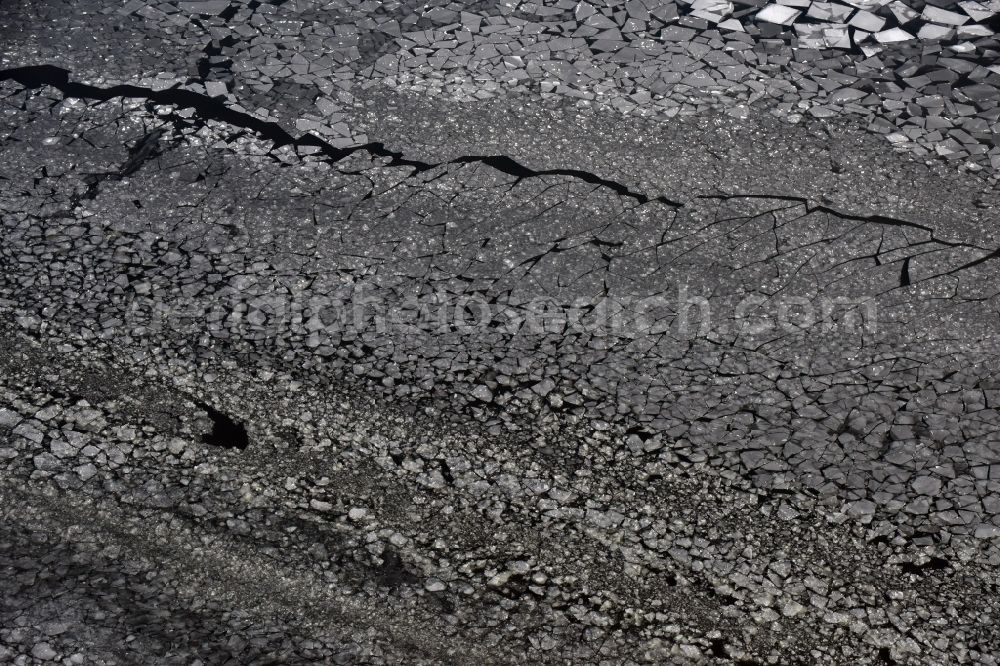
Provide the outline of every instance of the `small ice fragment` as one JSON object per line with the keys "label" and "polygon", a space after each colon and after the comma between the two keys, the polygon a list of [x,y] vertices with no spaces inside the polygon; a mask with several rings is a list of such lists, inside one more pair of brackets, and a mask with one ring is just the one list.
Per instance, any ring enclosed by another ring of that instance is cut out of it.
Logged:
{"label": "small ice fragment", "polygon": [[205,0],[203,1],[180,2],[178,6],[182,11],[206,15],[216,15],[220,14],[230,6],[229,0]]}
{"label": "small ice fragment", "polygon": [[885,19],[865,10],[859,10],[849,22],[849,24],[861,30],[869,32],[877,32],[881,30],[885,24]]}
{"label": "small ice fragment", "polygon": [[842,0],[852,6],[859,9],[869,10],[877,8],[887,4],[891,1],[889,0]]}
{"label": "small ice fragment", "polygon": [[221,81],[206,81],[205,86],[207,95],[211,97],[224,96],[227,92],[227,88],[225,83]]}
{"label": "small ice fragment", "polygon": [[918,17],[920,14],[910,6],[906,5],[898,0],[894,0],[889,6],[892,12],[900,24],[906,23]]}
{"label": "small ice fragment", "polygon": [[913,35],[900,28],[893,28],[888,30],[882,31],[875,34],[875,39],[880,43],[891,43],[907,41],[914,39]]}
{"label": "small ice fragment", "polygon": [[966,0],[958,3],[962,10],[971,18],[975,21],[980,22],[984,21],[993,16],[996,12],[981,4],[970,0]]}
{"label": "small ice fragment", "polygon": [[921,27],[917,34],[918,38],[928,40],[942,40],[951,37],[955,30],[949,27],[932,23],[927,23]]}
{"label": "small ice fragment", "polygon": [[925,20],[941,24],[958,26],[962,25],[968,21],[969,17],[933,6],[928,4],[923,8],[922,16]]}
{"label": "small ice fragment", "polygon": [[764,21],[780,25],[790,25],[801,12],[798,10],[782,5],[773,4],[765,7],[755,15],[759,21]]}

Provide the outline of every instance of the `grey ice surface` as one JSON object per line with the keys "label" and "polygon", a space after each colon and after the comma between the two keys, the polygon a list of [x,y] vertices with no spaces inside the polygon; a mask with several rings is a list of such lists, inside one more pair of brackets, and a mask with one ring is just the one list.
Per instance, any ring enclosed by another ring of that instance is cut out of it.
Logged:
{"label": "grey ice surface", "polygon": [[1000,68],[996,2],[851,1],[399,2],[391,1],[6,2],[0,13],[0,635],[0,664],[997,664],[1000,548],[1000,235],[997,186]]}

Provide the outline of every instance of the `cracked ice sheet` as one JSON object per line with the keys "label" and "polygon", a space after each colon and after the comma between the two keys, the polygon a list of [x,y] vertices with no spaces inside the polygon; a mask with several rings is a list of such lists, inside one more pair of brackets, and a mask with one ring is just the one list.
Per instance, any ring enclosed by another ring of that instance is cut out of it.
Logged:
{"label": "cracked ice sheet", "polygon": [[[563,466],[588,470],[600,456],[633,471],[659,467],[791,494],[782,516],[814,511],[899,544],[889,553],[871,552],[873,558],[910,557],[912,548],[931,547],[947,563],[952,543],[983,543],[992,528],[993,393],[991,323],[973,316],[992,300],[989,239],[901,218],[839,214],[795,195],[697,195],[682,205],[636,199],[637,188],[582,171],[518,176],[479,159],[399,163],[361,150],[338,161],[277,150],[225,123],[199,125],[115,102],[61,109],[45,89],[38,95],[13,94],[8,108],[26,107],[38,122],[16,122],[18,142],[8,142],[5,247],[4,298],[20,326],[66,341],[81,339],[96,350],[112,342],[117,363],[156,363],[174,375],[179,353],[197,360],[199,383],[223,369],[270,373],[288,363],[302,380],[328,382],[399,400],[428,400],[444,413],[464,415],[488,437],[523,431],[540,416],[554,428],[568,422],[621,438],[607,455],[570,437],[542,448],[535,464],[552,465],[551,487]],[[873,300],[878,328],[824,334],[821,329],[755,334],[726,317],[749,294],[763,310],[784,298],[860,296]],[[596,309],[586,314],[581,332],[556,318],[542,331],[515,326],[532,298],[617,305],[628,320],[632,297],[667,298],[643,328],[595,329]],[[466,331],[414,323],[376,331],[369,318],[405,308],[410,297],[422,293],[453,309],[473,295],[502,315],[495,326]],[[386,548],[400,549],[409,567],[392,579],[434,590],[462,585],[453,570],[416,565],[422,551],[414,525],[401,517]],[[90,468],[58,476],[73,449],[34,440],[35,427],[10,414],[18,445],[60,452],[21,457],[66,491],[92,479]],[[386,465],[413,473],[417,486],[444,489],[466,470],[455,451],[446,455],[448,473],[428,471],[432,453],[387,449]],[[679,336],[673,290],[683,283],[692,295],[709,295],[720,314],[704,332]],[[497,553],[485,590],[507,590],[523,566],[558,571],[558,554],[537,554],[535,562]],[[581,519],[579,530],[617,529],[629,508],[615,503],[576,517],[557,508],[558,525]],[[252,416],[249,399],[238,400],[217,397],[248,424],[258,447],[272,441],[281,420]],[[321,455],[326,446],[300,417],[288,421],[301,455]],[[86,141],[50,144],[32,160],[14,160],[21,143],[67,134],[71,127]],[[627,555],[625,571],[662,570],[656,545]],[[342,328],[323,320],[363,298],[378,305]],[[134,173],[93,183],[94,173],[121,173],[151,134],[163,130]],[[764,648],[740,636],[740,618],[722,645],[751,655]],[[663,540],[673,569],[704,551]],[[87,264],[28,260],[78,246]],[[678,616],[690,632],[717,626],[691,608]],[[828,649],[816,629],[801,634],[810,649]],[[334,504],[313,493],[306,510],[331,511]],[[753,528],[754,539],[783,539],[762,524]],[[526,617],[517,620],[527,633],[546,627]],[[639,480],[625,482],[629,492],[650,492]],[[527,525],[515,542],[532,550]],[[797,600],[786,612],[812,618]],[[728,584],[685,567],[686,576]],[[286,554],[311,551],[303,544],[288,544]],[[18,404],[39,399],[22,387]],[[571,594],[572,582],[558,582],[559,595]],[[563,536],[561,549],[586,547]],[[267,384],[257,388],[258,400],[269,401]],[[266,467],[263,479],[288,476]],[[144,502],[164,503],[154,489]],[[12,378],[7,390],[30,382]],[[65,150],[83,150],[68,163]],[[471,549],[460,540],[455,557]]]}
{"label": "cracked ice sheet", "polygon": [[[994,611],[996,367],[992,319],[995,233],[971,202],[982,193],[947,178],[936,183],[946,201],[912,214],[923,201],[888,202],[888,181],[835,206],[810,201],[846,188],[836,178],[873,168],[861,143],[841,146],[823,135],[788,144],[764,132],[750,157],[694,124],[667,141],[690,152],[629,152],[620,140],[644,128],[565,126],[592,145],[570,151],[556,139],[521,146],[486,123],[473,123],[491,142],[429,160],[424,147],[355,152],[337,162],[303,145],[278,150],[233,124],[145,111],[142,104],[62,105],[49,88],[37,96],[12,95],[5,107],[3,309],[18,328],[5,333],[3,397],[5,505],[18,508],[3,541],[4,565],[20,573],[2,608],[28,628],[3,636],[5,656],[86,650],[95,663],[130,634],[136,659],[187,662],[220,644],[240,662],[293,653],[301,660],[393,661],[401,643],[423,663],[442,663],[455,648],[479,661],[692,661],[714,659],[940,663],[953,657],[939,634],[909,626],[906,612],[931,617],[947,604],[973,661],[989,662],[996,639],[976,618]],[[153,604],[189,647],[183,654],[155,630],[115,618],[95,630],[97,647],[79,648],[86,623],[50,624],[105,592],[100,583],[68,600],[60,576],[39,553],[40,534],[52,551],[125,583],[117,605]],[[727,314],[748,294],[763,313],[786,297],[813,299],[818,295],[871,297],[876,304],[877,330],[758,333],[734,327]],[[666,306],[645,311],[649,327],[575,332],[555,317],[549,331],[509,330],[532,298],[605,300],[632,316],[627,297],[664,295]],[[411,324],[379,331],[369,321],[423,295],[434,305],[493,306],[506,318],[474,331]],[[210,415],[191,395],[249,425],[251,444],[242,454],[201,445]],[[684,282],[690,296],[708,295],[718,316],[703,334],[678,336],[675,288]],[[778,181],[731,165],[766,163],[767,154],[794,175]],[[377,305],[340,328],[330,326],[347,305],[375,295]],[[891,162],[923,184],[937,181],[935,171]],[[144,396],[160,391],[173,398],[150,406]],[[687,180],[659,167],[670,159]],[[90,540],[112,547],[95,556]],[[273,618],[305,618],[289,627]]]}
{"label": "cracked ice sheet", "polygon": [[[811,114],[826,117],[861,116],[872,133],[893,137],[891,145],[919,156],[941,159],[964,171],[984,172],[993,179],[1000,159],[991,137],[999,79],[990,74],[995,53],[991,23],[997,3],[966,3],[950,10],[921,5],[920,13],[899,2],[812,3],[796,2],[771,3],[714,27],[728,13],[729,3],[633,3],[631,10],[587,3],[478,3],[458,9],[407,1],[387,3],[375,12],[370,3],[254,2],[200,3],[147,5],[106,0],[83,3],[52,1],[12,6],[0,28],[10,34],[0,59],[6,65],[63,64],[88,81],[141,81],[145,85],[177,85],[219,96],[254,113],[321,134],[337,146],[364,141],[343,119],[372,87],[388,86],[466,102],[535,91],[571,105],[668,119],[681,115],[705,115],[721,108],[738,115],[772,114],[794,124]],[[960,135],[925,127],[923,102],[939,95],[961,106],[939,107]],[[866,94],[861,103],[826,103],[824,82],[832,73]],[[785,27],[753,18],[759,12],[802,12]],[[680,71],[671,64],[675,55],[693,56],[697,71]],[[930,82],[906,73],[914,61],[934,77]],[[79,32],[89,34],[87,54],[74,47]],[[989,89],[988,99],[969,104],[969,92],[979,96]],[[947,85],[966,74],[972,75],[958,86]],[[974,130],[964,127],[974,115]]]}

